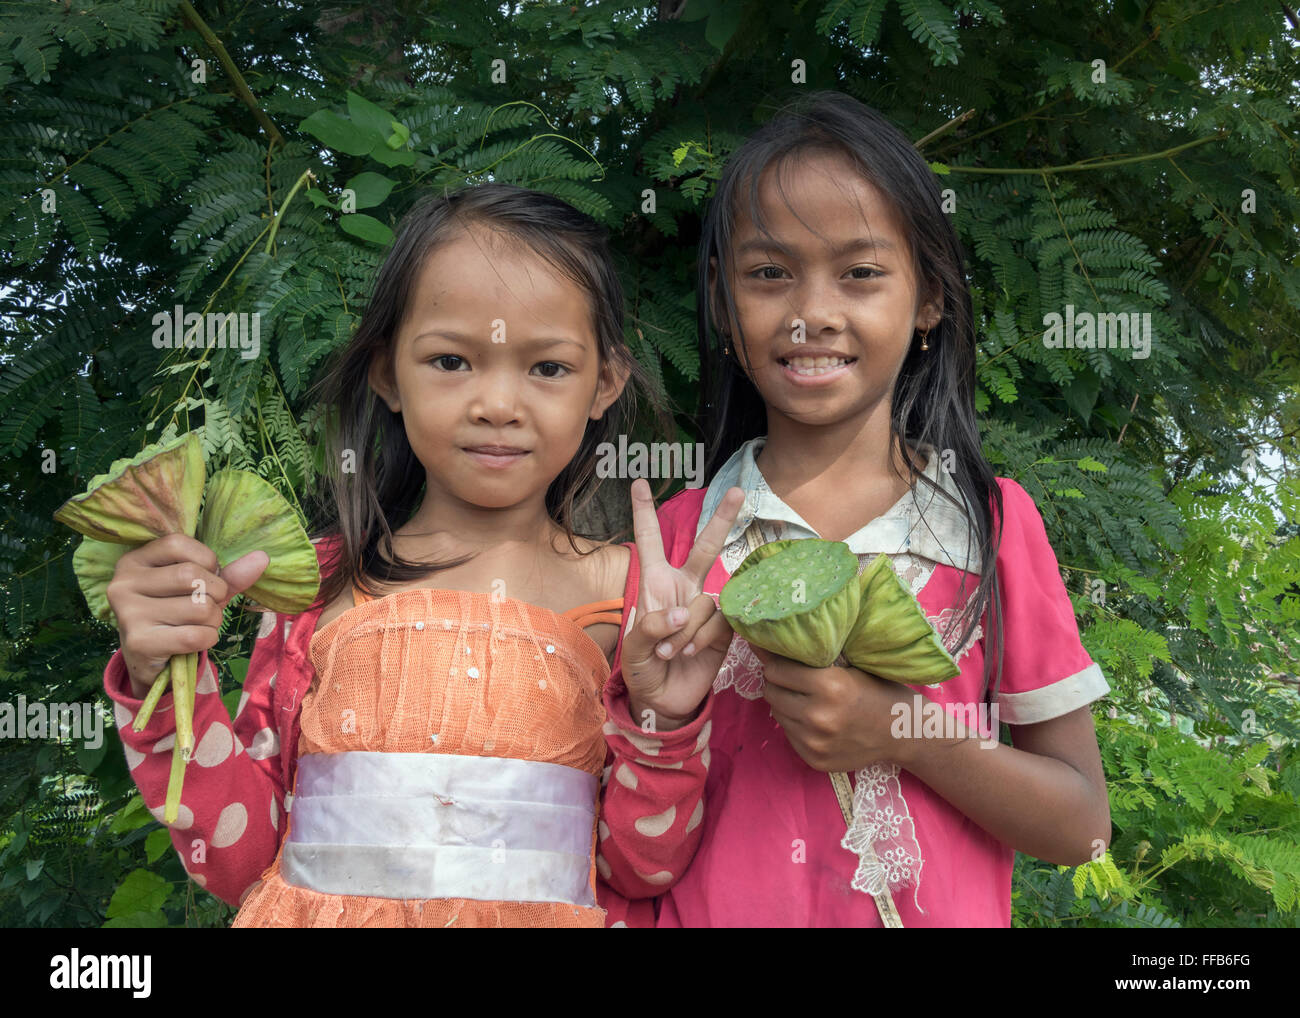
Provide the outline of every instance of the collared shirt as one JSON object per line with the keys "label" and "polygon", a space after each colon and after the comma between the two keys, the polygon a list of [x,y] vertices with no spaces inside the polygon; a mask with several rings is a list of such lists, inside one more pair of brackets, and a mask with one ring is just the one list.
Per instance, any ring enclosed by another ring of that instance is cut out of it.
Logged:
{"label": "collared shirt", "polygon": [[[868,891],[877,879],[886,882],[905,926],[1009,926],[1013,851],[906,770],[884,760],[854,772],[853,825],[847,831],[829,776],[813,769],[796,753],[763,697],[763,668],[745,640],[734,637],[705,704],[711,718],[700,729],[708,770],[707,789],[692,821],[705,829],[687,872],[673,875],[658,902],[658,926],[881,926],[876,904]],[[996,699],[997,715],[980,714],[985,651],[982,628],[977,626],[960,649],[948,625],[974,591],[979,560],[965,512],[920,481],[890,509],[852,534],[845,542],[863,560],[885,553],[957,660],[961,674],[941,684],[909,686],[915,693],[996,739],[998,723],[1030,724],[1067,714],[1105,695],[1110,687],[1080,641],[1072,605],[1035,503],[1014,480],[998,478],[1003,504],[997,564],[1004,631],[1002,682]],[[733,484],[744,488],[747,500],[702,588],[715,599],[747,551],[744,529],[757,518],[764,541],[820,536],[770,489],[753,460],[766,439],[745,442],[704,489],[685,489],[657,510],[666,559],[680,567],[724,494]],[[926,475],[969,507],[928,446]]]}
{"label": "collared shirt", "polygon": [[[956,501],[950,501],[919,478],[913,490],[909,490],[887,511],[843,540],[857,555],[909,554],[975,573],[980,572],[982,559],[978,545],[971,538],[967,501],[932,446],[923,443],[917,451],[928,458],[922,474]],[[765,435],[745,442],[721,468],[708,487],[697,528],[697,539],[731,486],[741,486],[747,497],[726,539],[727,546],[741,539],[750,522],[757,517],[765,533],[781,534],[765,540],[820,537],[813,528],[771,490],[755,461],[767,441]]]}

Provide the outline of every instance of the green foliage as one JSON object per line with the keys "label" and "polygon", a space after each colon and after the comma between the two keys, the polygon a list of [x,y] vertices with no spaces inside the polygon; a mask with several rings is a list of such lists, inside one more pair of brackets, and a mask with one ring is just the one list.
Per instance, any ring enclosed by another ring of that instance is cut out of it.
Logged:
{"label": "green foliage", "polygon": [[1300,759],[1292,740],[1255,739],[1225,734],[1201,740],[1149,715],[1098,719],[1099,740],[1108,781],[1113,827],[1112,843],[1103,858],[1076,868],[1035,866],[1022,857],[1017,868],[1018,893],[1013,902],[1013,926],[1157,926],[1232,927],[1300,925]]}
{"label": "green foliage", "polygon": [[[999,475],[1017,479],[1040,507],[1088,648],[1113,690],[1095,709],[1116,829],[1107,856],[1080,868],[1017,860],[1013,922],[1030,926],[1295,926],[1300,552],[1295,481],[1300,414],[1294,323],[1299,304],[1296,34],[1277,4],[1016,4],[986,0],[830,0],[786,6],[709,0],[635,7],[613,3],[444,4],[242,5],[200,11],[241,82],[175,0],[119,0],[71,5],[18,0],[0,10],[0,324],[0,632],[2,699],[105,702],[100,682],[117,633],[89,618],[70,566],[76,540],[52,522],[53,509],[116,458],[191,427],[200,430],[209,468],[253,468],[300,508],[319,471],[324,414],[308,391],[360,320],[371,278],[403,212],[424,192],[499,179],[558,194],[609,228],[627,295],[627,342],[679,413],[680,441],[700,441],[691,417],[700,394],[694,287],[699,220],[728,155],[796,88],[839,88],[878,108],[913,138],[936,173],[967,254],[978,340],[976,399],[985,451]],[[162,829],[140,806],[114,733],[98,751],[55,741],[0,740],[0,925],[228,925],[233,912],[189,882]],[[260,314],[260,352],[158,345],[156,316],[180,304],[185,311]],[[1151,351],[1046,346],[1048,315],[1149,314]],[[237,698],[252,626],[240,618],[214,650],[227,697]]]}

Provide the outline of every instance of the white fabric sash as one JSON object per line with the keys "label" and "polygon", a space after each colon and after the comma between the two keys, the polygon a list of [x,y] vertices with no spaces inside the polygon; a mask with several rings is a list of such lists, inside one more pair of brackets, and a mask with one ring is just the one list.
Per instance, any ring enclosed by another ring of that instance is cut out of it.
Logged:
{"label": "white fabric sash", "polygon": [[405,899],[464,898],[474,900],[560,902],[594,908],[590,880],[592,837],[598,789],[598,776],[563,765],[514,759],[433,753],[346,752],[300,756],[289,831],[280,868],[286,882],[323,893]]}

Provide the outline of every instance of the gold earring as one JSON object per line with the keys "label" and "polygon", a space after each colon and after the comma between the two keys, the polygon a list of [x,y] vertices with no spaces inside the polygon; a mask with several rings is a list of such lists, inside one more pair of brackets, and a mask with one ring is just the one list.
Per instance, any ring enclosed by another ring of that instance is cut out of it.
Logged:
{"label": "gold earring", "polygon": [[923,334],[922,338],[921,351],[928,351],[929,347],[927,342],[928,334],[929,329]]}

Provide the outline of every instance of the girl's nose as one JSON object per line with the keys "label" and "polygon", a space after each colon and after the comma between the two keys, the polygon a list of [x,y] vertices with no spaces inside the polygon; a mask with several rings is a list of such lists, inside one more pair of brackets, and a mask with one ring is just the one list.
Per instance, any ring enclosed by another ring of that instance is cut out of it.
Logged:
{"label": "girl's nose", "polygon": [[796,303],[787,325],[793,330],[797,318],[802,318],[807,335],[813,335],[828,329],[836,332],[843,331],[847,326],[847,319],[844,309],[843,297],[833,281],[810,278],[796,295]]}
{"label": "girl's nose", "polygon": [[518,411],[517,401],[518,387],[507,378],[505,373],[497,373],[493,378],[483,384],[473,400],[471,411],[476,418],[497,425],[508,423],[517,419]]}

